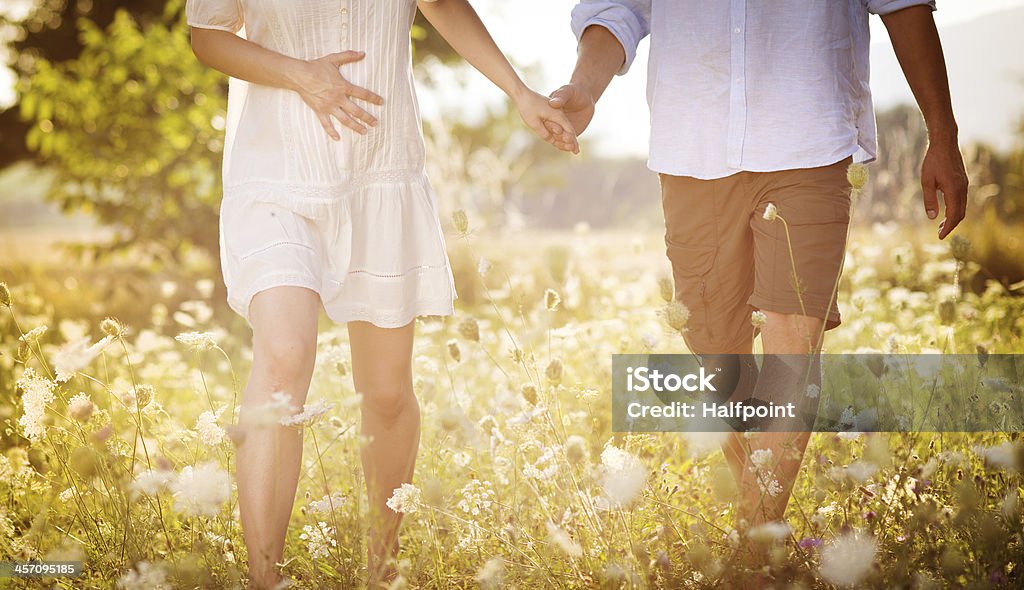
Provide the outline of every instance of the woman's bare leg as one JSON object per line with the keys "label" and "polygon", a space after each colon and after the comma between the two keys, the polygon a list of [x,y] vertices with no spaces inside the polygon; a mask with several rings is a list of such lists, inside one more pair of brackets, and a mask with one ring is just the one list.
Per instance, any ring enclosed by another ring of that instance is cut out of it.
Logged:
{"label": "woman's bare leg", "polygon": [[274,567],[282,558],[286,534],[294,502],[302,455],[302,430],[281,426],[260,408],[271,401],[273,392],[283,392],[291,396],[291,404],[297,406],[305,404],[315,360],[320,299],[315,291],[298,287],[277,287],[259,293],[253,298],[250,308],[250,318],[253,328],[253,366],[242,400],[237,441],[237,477],[240,513],[249,560],[249,588],[273,588],[282,579]]}
{"label": "woman's bare leg", "polygon": [[420,409],[412,387],[412,351],[414,328],[412,323],[397,329],[379,328],[367,322],[352,322],[348,324],[352,354],[353,376],[356,391],[363,396],[361,431],[367,442],[361,452],[369,502],[370,518],[368,545],[368,583],[373,588],[393,574],[394,568],[390,562],[398,552],[398,530],[402,516],[392,511],[386,504],[394,489],[412,481],[420,434]]}

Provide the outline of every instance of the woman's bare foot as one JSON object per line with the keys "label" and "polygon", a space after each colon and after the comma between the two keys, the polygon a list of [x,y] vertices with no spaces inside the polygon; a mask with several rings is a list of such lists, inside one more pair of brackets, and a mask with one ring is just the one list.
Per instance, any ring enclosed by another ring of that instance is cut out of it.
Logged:
{"label": "woman's bare foot", "polygon": [[391,551],[385,552],[371,552],[368,556],[368,579],[367,583],[368,587],[372,589],[389,588],[392,583],[399,576],[399,571],[397,565],[397,559],[399,551],[399,545],[397,539],[392,547]]}
{"label": "woman's bare foot", "polygon": [[292,579],[275,573],[259,576],[250,574],[245,590],[282,590],[293,585]]}

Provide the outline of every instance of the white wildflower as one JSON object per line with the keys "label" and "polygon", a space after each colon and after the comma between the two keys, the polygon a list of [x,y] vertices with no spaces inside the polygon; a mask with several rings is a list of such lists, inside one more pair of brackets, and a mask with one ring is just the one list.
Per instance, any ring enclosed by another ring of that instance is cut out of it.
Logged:
{"label": "white wildflower", "polygon": [[861,533],[848,533],[836,538],[822,550],[820,568],[822,576],[829,582],[837,585],[850,587],[861,583],[870,572],[872,568],[877,550],[874,537]]}
{"label": "white wildflower", "polygon": [[492,263],[485,257],[481,257],[479,261],[478,268],[478,273],[481,275],[486,275],[492,267]]}
{"label": "white wildflower", "polygon": [[33,442],[38,442],[45,437],[45,424],[46,406],[54,400],[54,389],[57,385],[50,380],[37,374],[34,369],[30,367],[24,371],[16,385],[23,390],[22,402],[24,413],[19,422],[26,437]]}
{"label": "white wildflower", "polygon": [[117,588],[124,590],[171,590],[172,584],[163,566],[145,561],[141,561],[135,564],[134,568],[120,577],[117,582]]}
{"label": "white wildflower", "polygon": [[539,480],[545,480],[555,476],[558,472],[559,468],[557,457],[562,451],[561,445],[556,445],[549,447],[544,447],[540,455],[532,462],[526,462],[523,467],[523,472],[526,477]]}
{"label": "white wildflower", "polygon": [[504,584],[505,574],[505,567],[502,559],[495,557],[487,561],[478,571],[475,578],[482,588],[487,590],[499,588]]}
{"label": "white wildflower", "polygon": [[212,333],[206,332],[193,332],[182,333],[175,337],[175,340],[194,351],[202,351],[210,349],[216,346],[216,342]]}
{"label": "white wildflower", "polygon": [[467,483],[460,491],[461,498],[456,506],[465,513],[475,517],[489,510],[494,501],[495,493],[490,482],[482,481],[478,479],[474,479]]}
{"label": "white wildflower", "polygon": [[984,459],[986,464],[1013,472],[1019,469],[1022,452],[1020,445],[1010,441],[1006,441],[999,445],[990,447],[975,446],[974,451]]}
{"label": "white wildflower", "polygon": [[197,419],[195,429],[199,435],[199,439],[205,446],[212,447],[219,445],[225,440],[226,432],[223,428],[219,426],[218,421],[225,408],[221,407],[215,411],[204,411]]}
{"label": "white wildflower", "polygon": [[45,334],[48,328],[44,325],[33,329],[28,332],[23,334],[19,339],[21,341],[27,343],[33,343],[37,341]]}
{"label": "white wildflower", "polygon": [[785,540],[791,534],[792,530],[788,523],[772,521],[760,525],[751,529],[748,533],[749,538],[755,542],[768,544]]}
{"label": "white wildflower", "polygon": [[175,474],[169,471],[159,470],[146,470],[137,475],[133,482],[130,484],[131,498],[136,499],[141,495],[155,496],[166,489],[175,478]]}
{"label": "white wildflower", "polygon": [[609,444],[601,453],[601,484],[605,495],[609,502],[611,507],[621,507],[629,504],[641,493],[645,486],[648,474],[647,469],[637,457],[629,452]]}
{"label": "white wildflower", "polygon": [[387,506],[397,513],[411,514],[417,512],[422,506],[422,497],[421,490],[413,484],[408,483],[404,483],[399,488],[395,488],[391,497],[387,501]]}
{"label": "white wildflower", "polygon": [[820,385],[812,383],[807,386],[806,391],[806,396],[809,398],[816,399],[820,396],[821,390]]}
{"label": "white wildflower", "polygon": [[858,483],[863,483],[872,477],[877,472],[878,468],[876,465],[865,461],[855,461],[846,467],[845,470],[846,475]]}
{"label": "white wildflower", "polygon": [[280,424],[282,420],[296,413],[299,408],[292,404],[292,397],[288,394],[282,391],[272,392],[270,401],[251,408],[246,410],[247,416],[246,420],[250,423],[255,425],[266,426]]}
{"label": "white wildflower", "polygon": [[760,469],[769,468],[772,466],[773,452],[771,449],[756,449],[751,452],[750,457],[751,463],[756,467]]}
{"label": "white wildflower", "polygon": [[309,425],[332,409],[336,404],[321,400],[313,404],[304,406],[303,411],[299,413],[283,417],[278,422],[284,426],[291,426],[296,427]]}
{"label": "white wildflower", "polygon": [[53,365],[57,382],[66,382],[91,363],[102,351],[108,345],[113,341],[113,337],[107,335],[96,343],[90,344],[91,340],[88,336],[67,342],[63,347],[56,352],[53,358]]}
{"label": "white wildflower", "polygon": [[88,395],[83,392],[79,392],[68,401],[68,411],[71,416],[80,422],[87,422],[91,417],[95,410],[95,406]]}
{"label": "white wildflower", "polygon": [[317,526],[307,525],[303,527],[303,532],[299,538],[306,542],[308,551],[310,555],[313,559],[326,558],[330,556],[331,549],[337,547],[334,529],[323,522],[318,522]]}
{"label": "white wildflower", "polygon": [[315,514],[328,514],[337,509],[345,505],[349,500],[339,492],[336,492],[330,496],[325,495],[319,500],[314,500],[309,503],[308,508],[308,512]]}
{"label": "white wildflower", "polygon": [[171,490],[175,499],[175,508],[182,513],[197,516],[216,516],[220,510],[222,505],[228,501],[231,489],[231,480],[229,474],[219,467],[216,463],[209,462],[196,466],[186,466],[170,485]]}
{"label": "white wildflower", "polygon": [[574,558],[582,556],[583,551],[581,545],[572,539],[570,535],[565,530],[550,522],[547,523],[548,538],[550,542],[564,552],[569,556]]}
{"label": "white wildflower", "polygon": [[781,485],[774,475],[773,470],[773,453],[771,449],[758,449],[751,452],[750,457],[751,464],[749,468],[755,474],[758,485],[762,493],[774,497],[779,495],[783,490]]}

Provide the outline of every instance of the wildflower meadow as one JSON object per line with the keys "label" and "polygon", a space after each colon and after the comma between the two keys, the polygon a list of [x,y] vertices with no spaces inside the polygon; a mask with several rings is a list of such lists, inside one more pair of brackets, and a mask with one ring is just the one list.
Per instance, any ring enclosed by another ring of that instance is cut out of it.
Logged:
{"label": "wildflower meadow", "polygon": [[[612,354],[684,353],[689,310],[675,302],[655,176],[640,162],[592,155],[585,136],[582,156],[572,161],[527,138],[515,112],[496,109],[475,122],[425,115],[428,175],[437,193],[458,297],[454,317],[417,319],[413,379],[423,418],[414,481],[395,490],[387,505],[404,515],[396,590],[408,588],[909,589],[1024,588],[1024,440],[1020,439],[1022,378],[975,382],[999,428],[991,432],[813,433],[784,519],[749,528],[736,521],[739,488],[720,448],[724,433],[622,433],[612,430]],[[216,255],[227,81],[192,55],[181,0],[42,3],[16,20],[0,10],[0,32],[17,29],[17,107],[3,112],[0,172],[0,562],[71,561],[84,564],[78,577],[0,577],[0,588],[156,590],[246,588],[247,559],[234,477],[238,414],[252,359],[251,332],[227,306]],[[897,108],[879,115],[880,161],[850,176],[857,192],[842,279],[834,290],[844,321],[824,338],[824,353],[973,354],[981,365],[991,355],[1024,353],[1024,148],[964,147],[972,186],[967,220],[943,242],[922,210],[918,172],[926,134],[917,111]],[[304,408],[277,396],[264,409],[268,423],[303,431],[304,456],[281,569],[294,589],[365,588],[368,509],[361,465],[360,392],[353,389],[347,329],[321,316],[313,382]],[[419,20],[413,32],[416,74],[427,94],[454,53]],[[780,454],[763,448],[747,457],[763,495],[778,494]],[[764,219],[785,225],[790,212],[772,204]]]}
{"label": "wildflower meadow", "polygon": [[[480,238],[469,215],[457,214],[448,240],[465,300],[453,318],[419,320],[414,381],[425,419],[415,482],[395,491],[389,506],[405,514],[398,587],[738,588],[755,573],[786,587],[1014,588],[1020,581],[1022,449],[1018,433],[814,434],[785,522],[735,531],[731,501],[738,492],[718,447],[720,434],[614,434],[610,428],[610,355],[617,352],[684,352],[685,317],[672,319],[658,238],[579,230],[567,236],[508,238],[513,247]],[[0,378],[5,426],[0,524],[4,553],[15,559],[83,560],[83,576],[46,582],[48,588],[240,588],[246,561],[232,482],[233,424],[249,353],[244,332],[227,332],[212,319],[209,280],[196,285],[164,284],[147,311],[148,323],[55,321],[54,303],[37,295],[32,284],[6,284],[2,290]],[[1024,303],[995,284],[980,294],[958,292],[958,274],[970,269],[943,244],[908,239],[893,227],[877,225],[854,235],[839,296],[848,319],[826,340],[826,351],[991,353],[1021,350]],[[364,572],[365,499],[359,472],[358,395],[351,387],[344,327],[322,325],[315,376],[306,408],[275,407],[272,418],[305,431],[304,465],[283,570],[301,588],[357,588]],[[182,290],[196,293],[169,314],[167,302]],[[775,458],[761,454],[752,463],[769,471]],[[9,587],[38,587],[38,581],[8,582]],[[1003,395],[1020,396],[1019,384],[1010,384]]]}

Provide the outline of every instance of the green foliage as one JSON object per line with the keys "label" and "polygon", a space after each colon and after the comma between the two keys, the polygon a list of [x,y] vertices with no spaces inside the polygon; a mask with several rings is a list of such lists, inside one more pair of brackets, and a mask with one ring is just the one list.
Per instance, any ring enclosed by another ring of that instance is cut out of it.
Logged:
{"label": "green foliage", "polygon": [[152,24],[143,31],[126,11],[121,11],[105,31],[86,19],[79,20],[83,50],[77,59],[57,64],[44,59],[38,60],[35,74],[19,83],[21,115],[33,123],[25,141],[58,175],[48,196],[68,212],[84,210],[115,230],[113,239],[95,252],[106,254],[132,247],[154,261],[179,262],[192,250],[216,252],[216,206],[220,198],[219,169],[225,102],[224,76],[200,64],[192,55],[185,25],[180,21]]}

